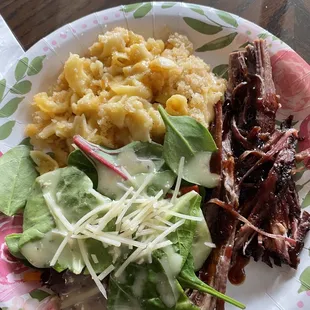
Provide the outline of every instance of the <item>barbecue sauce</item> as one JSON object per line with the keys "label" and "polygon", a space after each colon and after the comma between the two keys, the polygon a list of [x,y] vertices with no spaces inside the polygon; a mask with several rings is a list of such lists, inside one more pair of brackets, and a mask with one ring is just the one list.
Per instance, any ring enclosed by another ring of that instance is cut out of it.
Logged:
{"label": "barbecue sauce", "polygon": [[238,285],[242,284],[245,280],[246,276],[245,271],[244,269],[249,262],[250,260],[250,258],[239,255],[238,255],[234,264],[230,269],[228,274],[228,278],[230,282],[234,285]]}

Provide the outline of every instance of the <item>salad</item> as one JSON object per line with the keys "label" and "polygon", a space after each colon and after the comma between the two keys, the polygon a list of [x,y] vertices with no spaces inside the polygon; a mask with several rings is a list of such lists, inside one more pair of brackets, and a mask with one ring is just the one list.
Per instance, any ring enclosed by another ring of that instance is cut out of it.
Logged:
{"label": "salad", "polygon": [[[159,110],[167,129],[163,145],[152,142],[133,142],[119,149],[112,150],[91,143],[79,136],[74,137],[75,150],[69,155],[68,166],[38,176],[34,162],[31,158],[36,156],[36,152],[23,145],[13,148],[2,157],[0,162],[2,169],[12,177],[5,179],[5,195],[1,203],[1,211],[11,217],[24,207],[23,233],[6,236],[6,243],[12,255],[39,269],[52,268],[59,273],[69,273],[91,277],[97,287],[93,292],[96,297],[99,290],[102,295],[100,299],[107,299],[107,309],[198,309],[190,300],[186,294],[186,290],[198,290],[218,297],[240,308],[245,308],[243,304],[215,290],[200,280],[195,273],[201,268],[214,246],[209,230],[201,209],[205,194],[204,188],[213,188],[219,183],[220,175],[210,172],[210,158],[217,147],[208,129],[189,116],[169,116],[161,106]],[[62,302],[67,309],[76,304],[76,300],[70,302],[64,296]]]}

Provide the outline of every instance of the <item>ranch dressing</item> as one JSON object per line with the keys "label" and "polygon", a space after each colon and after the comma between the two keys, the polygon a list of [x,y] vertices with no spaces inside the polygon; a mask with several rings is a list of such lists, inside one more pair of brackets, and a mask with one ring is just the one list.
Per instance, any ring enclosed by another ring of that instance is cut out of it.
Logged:
{"label": "ranch dressing", "polygon": [[126,174],[130,174],[127,182],[120,176],[112,170],[103,165],[99,163],[96,164],[96,167],[98,175],[98,191],[103,194],[111,198],[116,199],[120,198],[124,193],[124,189],[117,184],[126,182],[126,186],[137,185],[133,176],[143,173],[151,173],[157,170],[152,160],[148,159],[142,158],[137,157],[133,150],[127,150],[129,151],[124,151],[118,154],[115,164],[119,169],[123,168],[123,173],[125,169]]}
{"label": "ranch dressing", "polygon": [[172,246],[167,246],[169,247],[164,248],[166,255],[159,260],[165,272],[165,275],[161,274],[158,274],[158,281],[156,285],[156,289],[160,295],[160,298],[163,302],[168,308],[172,308],[177,302],[179,298],[180,293],[179,292],[175,281],[176,277],[180,272],[182,267],[182,256],[175,252]]}
{"label": "ranch dressing", "polygon": [[210,161],[212,153],[210,152],[199,152],[185,164],[183,173],[184,177],[190,179],[195,183],[206,187],[211,188],[215,187],[219,183],[220,177],[219,175],[210,172]]}
{"label": "ranch dressing", "polygon": [[[53,230],[45,234],[43,238],[37,241],[27,243],[21,248],[21,252],[26,259],[34,266],[38,268],[46,268],[50,267],[50,263],[55,254],[64,238],[64,236],[55,230]],[[68,242],[57,261],[61,265],[65,265],[66,267],[69,262],[72,262],[72,268],[74,272],[78,274],[82,272],[84,265],[81,256],[77,241],[69,238]]]}

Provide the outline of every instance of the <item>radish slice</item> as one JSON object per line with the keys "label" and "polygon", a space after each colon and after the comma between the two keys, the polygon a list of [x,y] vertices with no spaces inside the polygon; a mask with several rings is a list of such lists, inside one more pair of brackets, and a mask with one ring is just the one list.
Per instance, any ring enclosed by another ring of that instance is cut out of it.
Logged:
{"label": "radish slice", "polygon": [[105,166],[113,171],[120,176],[125,180],[129,180],[126,174],[113,164],[108,161],[103,157],[99,155],[96,151],[100,150],[99,148],[91,143],[90,143],[80,136],[76,134],[73,138],[73,140],[76,146],[86,155],[98,161]]}

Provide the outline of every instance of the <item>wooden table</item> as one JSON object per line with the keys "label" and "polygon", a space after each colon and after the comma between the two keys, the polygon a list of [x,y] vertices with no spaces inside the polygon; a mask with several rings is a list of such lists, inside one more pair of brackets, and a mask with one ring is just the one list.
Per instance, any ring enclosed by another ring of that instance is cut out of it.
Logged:
{"label": "wooden table", "polygon": [[[114,6],[139,2],[139,0],[0,0],[0,12],[11,28],[25,49],[27,49],[40,39],[61,26],[85,15]],[[280,38],[288,44],[310,63],[310,0],[193,0],[195,1],[187,0],[188,2],[206,5],[234,13],[251,21],[261,26]]]}

